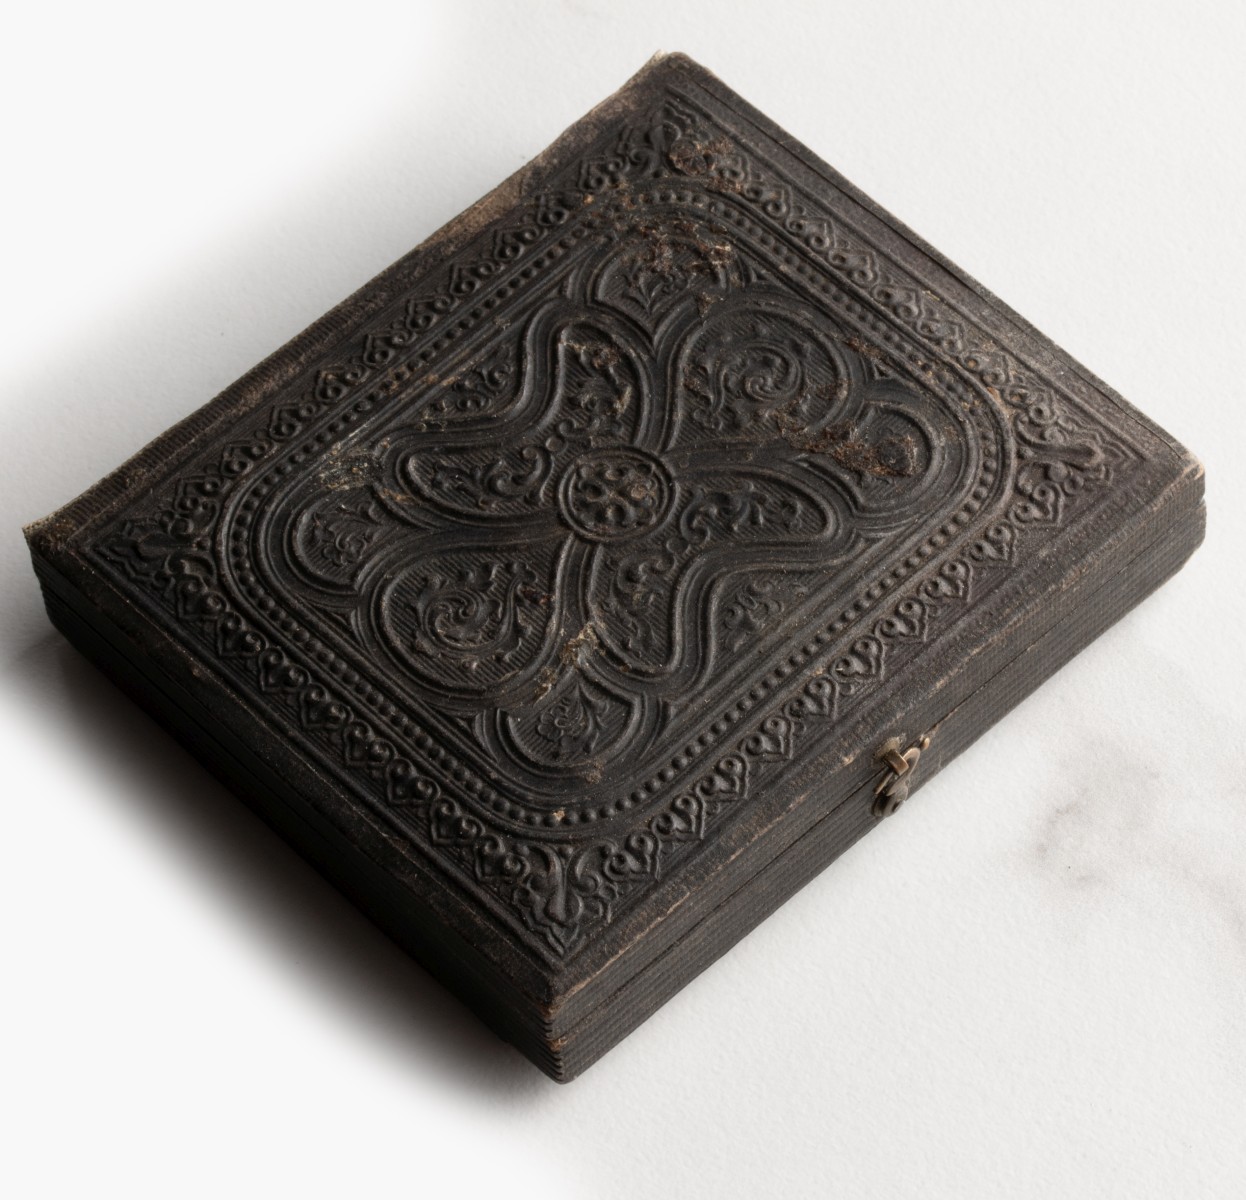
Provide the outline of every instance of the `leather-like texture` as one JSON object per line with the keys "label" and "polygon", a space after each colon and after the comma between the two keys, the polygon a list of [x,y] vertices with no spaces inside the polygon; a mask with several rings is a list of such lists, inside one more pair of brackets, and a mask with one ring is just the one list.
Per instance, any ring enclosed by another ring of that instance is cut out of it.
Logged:
{"label": "leather-like texture", "polygon": [[[973,698],[957,749],[1183,560],[1201,538],[1201,473],[1181,448],[693,63],[659,59],[518,176],[89,494],[30,531],[57,624],[195,747],[297,843],[301,821],[317,825],[318,864],[555,1076],[579,1070],[869,826],[876,738],[934,733],[927,774],[955,751],[938,726]],[[1063,651],[1021,657],[1069,619]],[[810,836],[800,872],[770,868]],[[703,949],[672,968],[672,947],[699,935]]]}

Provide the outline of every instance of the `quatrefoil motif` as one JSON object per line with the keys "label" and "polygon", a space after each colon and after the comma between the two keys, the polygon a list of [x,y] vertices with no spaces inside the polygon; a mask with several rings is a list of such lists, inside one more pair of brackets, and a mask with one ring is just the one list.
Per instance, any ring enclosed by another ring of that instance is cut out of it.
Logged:
{"label": "quatrefoil motif", "polygon": [[642,753],[672,713],[750,648],[722,635],[736,613],[782,615],[774,581],[824,578],[908,522],[923,493],[948,476],[941,447],[947,420],[929,394],[859,351],[802,299],[772,279],[745,279],[742,258],[703,230],[674,221],[656,253],[651,229],[613,249],[448,379],[433,380],[415,415],[342,461],[328,488],[293,505],[287,531],[315,602],[395,667],[429,705],[469,722],[496,753],[546,777],[596,780],[620,755]]}

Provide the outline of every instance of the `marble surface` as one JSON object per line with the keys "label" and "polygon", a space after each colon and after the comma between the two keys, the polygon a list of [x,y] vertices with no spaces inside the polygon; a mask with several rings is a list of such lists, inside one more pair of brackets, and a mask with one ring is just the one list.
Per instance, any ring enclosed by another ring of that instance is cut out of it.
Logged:
{"label": "marble surface", "polygon": [[[443,1194],[518,1196],[1239,1197],[1246,1194],[1246,809],[1243,610],[1246,489],[1242,349],[1244,18],[1237,4],[877,4],[857,13],[822,4],[576,3],[215,5],[208,10],[137,4],[31,6],[6,18],[11,58],[0,80],[8,183],[0,194],[5,345],[0,523],[0,738],[5,766],[3,1058],[0,1187],[14,1197]],[[50,631],[17,527],[66,501],[511,172],[660,48],[688,50],[1203,456],[1208,472],[1209,539],[1186,569],[984,737],[937,780],[575,1084],[558,1089],[494,1039]]]}

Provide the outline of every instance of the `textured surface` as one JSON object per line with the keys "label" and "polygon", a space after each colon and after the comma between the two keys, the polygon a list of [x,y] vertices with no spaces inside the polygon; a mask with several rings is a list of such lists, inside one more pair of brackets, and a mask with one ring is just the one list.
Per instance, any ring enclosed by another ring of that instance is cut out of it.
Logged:
{"label": "textured surface", "polygon": [[[698,69],[677,58],[649,71],[511,183],[40,532],[35,541],[70,623],[88,593],[110,624],[95,631],[126,660],[128,634],[162,673],[150,695],[186,708],[188,728],[233,722],[218,769],[247,754],[295,756],[332,798],[305,802],[456,934],[541,1009],[555,1055],[621,985],[658,958],[836,806],[877,778],[877,741],[934,729],[1065,617],[1074,649],[1103,625],[1081,603],[1137,559],[1144,567],[1106,609],[1117,616],[1188,552],[1201,534],[1198,472],[1181,450]],[[954,744],[936,740],[935,768],[1059,664],[1052,657],[986,706]],[[860,825],[824,847],[823,862],[862,832]],[[747,916],[706,960],[748,928]]]}
{"label": "textured surface", "polygon": [[[790,1196],[1240,1198],[1246,1171],[1246,1029],[1243,1025],[1246,799],[1234,732],[1246,728],[1242,607],[1246,519],[1240,341],[1246,234],[1235,213],[1246,177],[1243,140],[1245,12],[1237,5],[1019,3],[722,4],[364,0],[347,22],[304,4],[223,2],[211,11],[124,0],[21,8],[8,21],[23,39],[0,82],[22,183],[4,192],[5,459],[0,475],[0,738],[6,770],[6,868],[0,877],[10,981],[2,996],[7,1145],[0,1172],[7,1195],[167,1197],[171,1178],[184,1196],[381,1193],[403,1185],[521,1199]],[[553,1087],[396,949],[48,626],[19,529],[81,491],[507,175],[662,47],[687,49],[1192,448],[1207,463],[1209,539],[1177,576],[1073,661],[570,1088]]]}

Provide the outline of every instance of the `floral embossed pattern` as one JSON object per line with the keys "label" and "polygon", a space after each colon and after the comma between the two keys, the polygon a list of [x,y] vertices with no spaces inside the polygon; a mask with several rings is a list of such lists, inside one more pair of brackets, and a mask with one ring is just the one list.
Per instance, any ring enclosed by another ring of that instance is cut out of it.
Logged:
{"label": "floral embossed pattern", "polygon": [[[786,602],[824,587],[839,569],[904,526],[912,503],[946,501],[958,461],[958,429],[932,398],[850,347],[827,319],[765,275],[744,250],[707,223],[649,215],[604,239],[519,328],[432,389],[443,401],[412,404],[416,419],[394,422],[351,450],[349,471],[331,490],[294,486],[271,530],[275,544],[292,547],[305,581],[296,598],[338,617],[433,708],[469,719],[498,762],[550,809],[585,812],[612,761],[645,754],[687,699],[736,664],[723,643],[728,609],[747,602],[748,588],[778,583]],[[463,377],[506,380],[487,403],[458,408],[443,402]],[[731,649],[758,650],[775,624],[760,622]]]}
{"label": "floral embossed pattern", "polygon": [[1032,537],[1079,518],[1135,453],[1099,420],[939,295],[938,285],[800,189],[761,149],[723,131],[708,99],[669,93],[556,168],[522,204],[377,301],[374,314],[223,438],[203,445],[175,479],[113,520],[97,558],[357,802],[544,962],[563,964],[808,755],[842,719],[1006,580]]}

